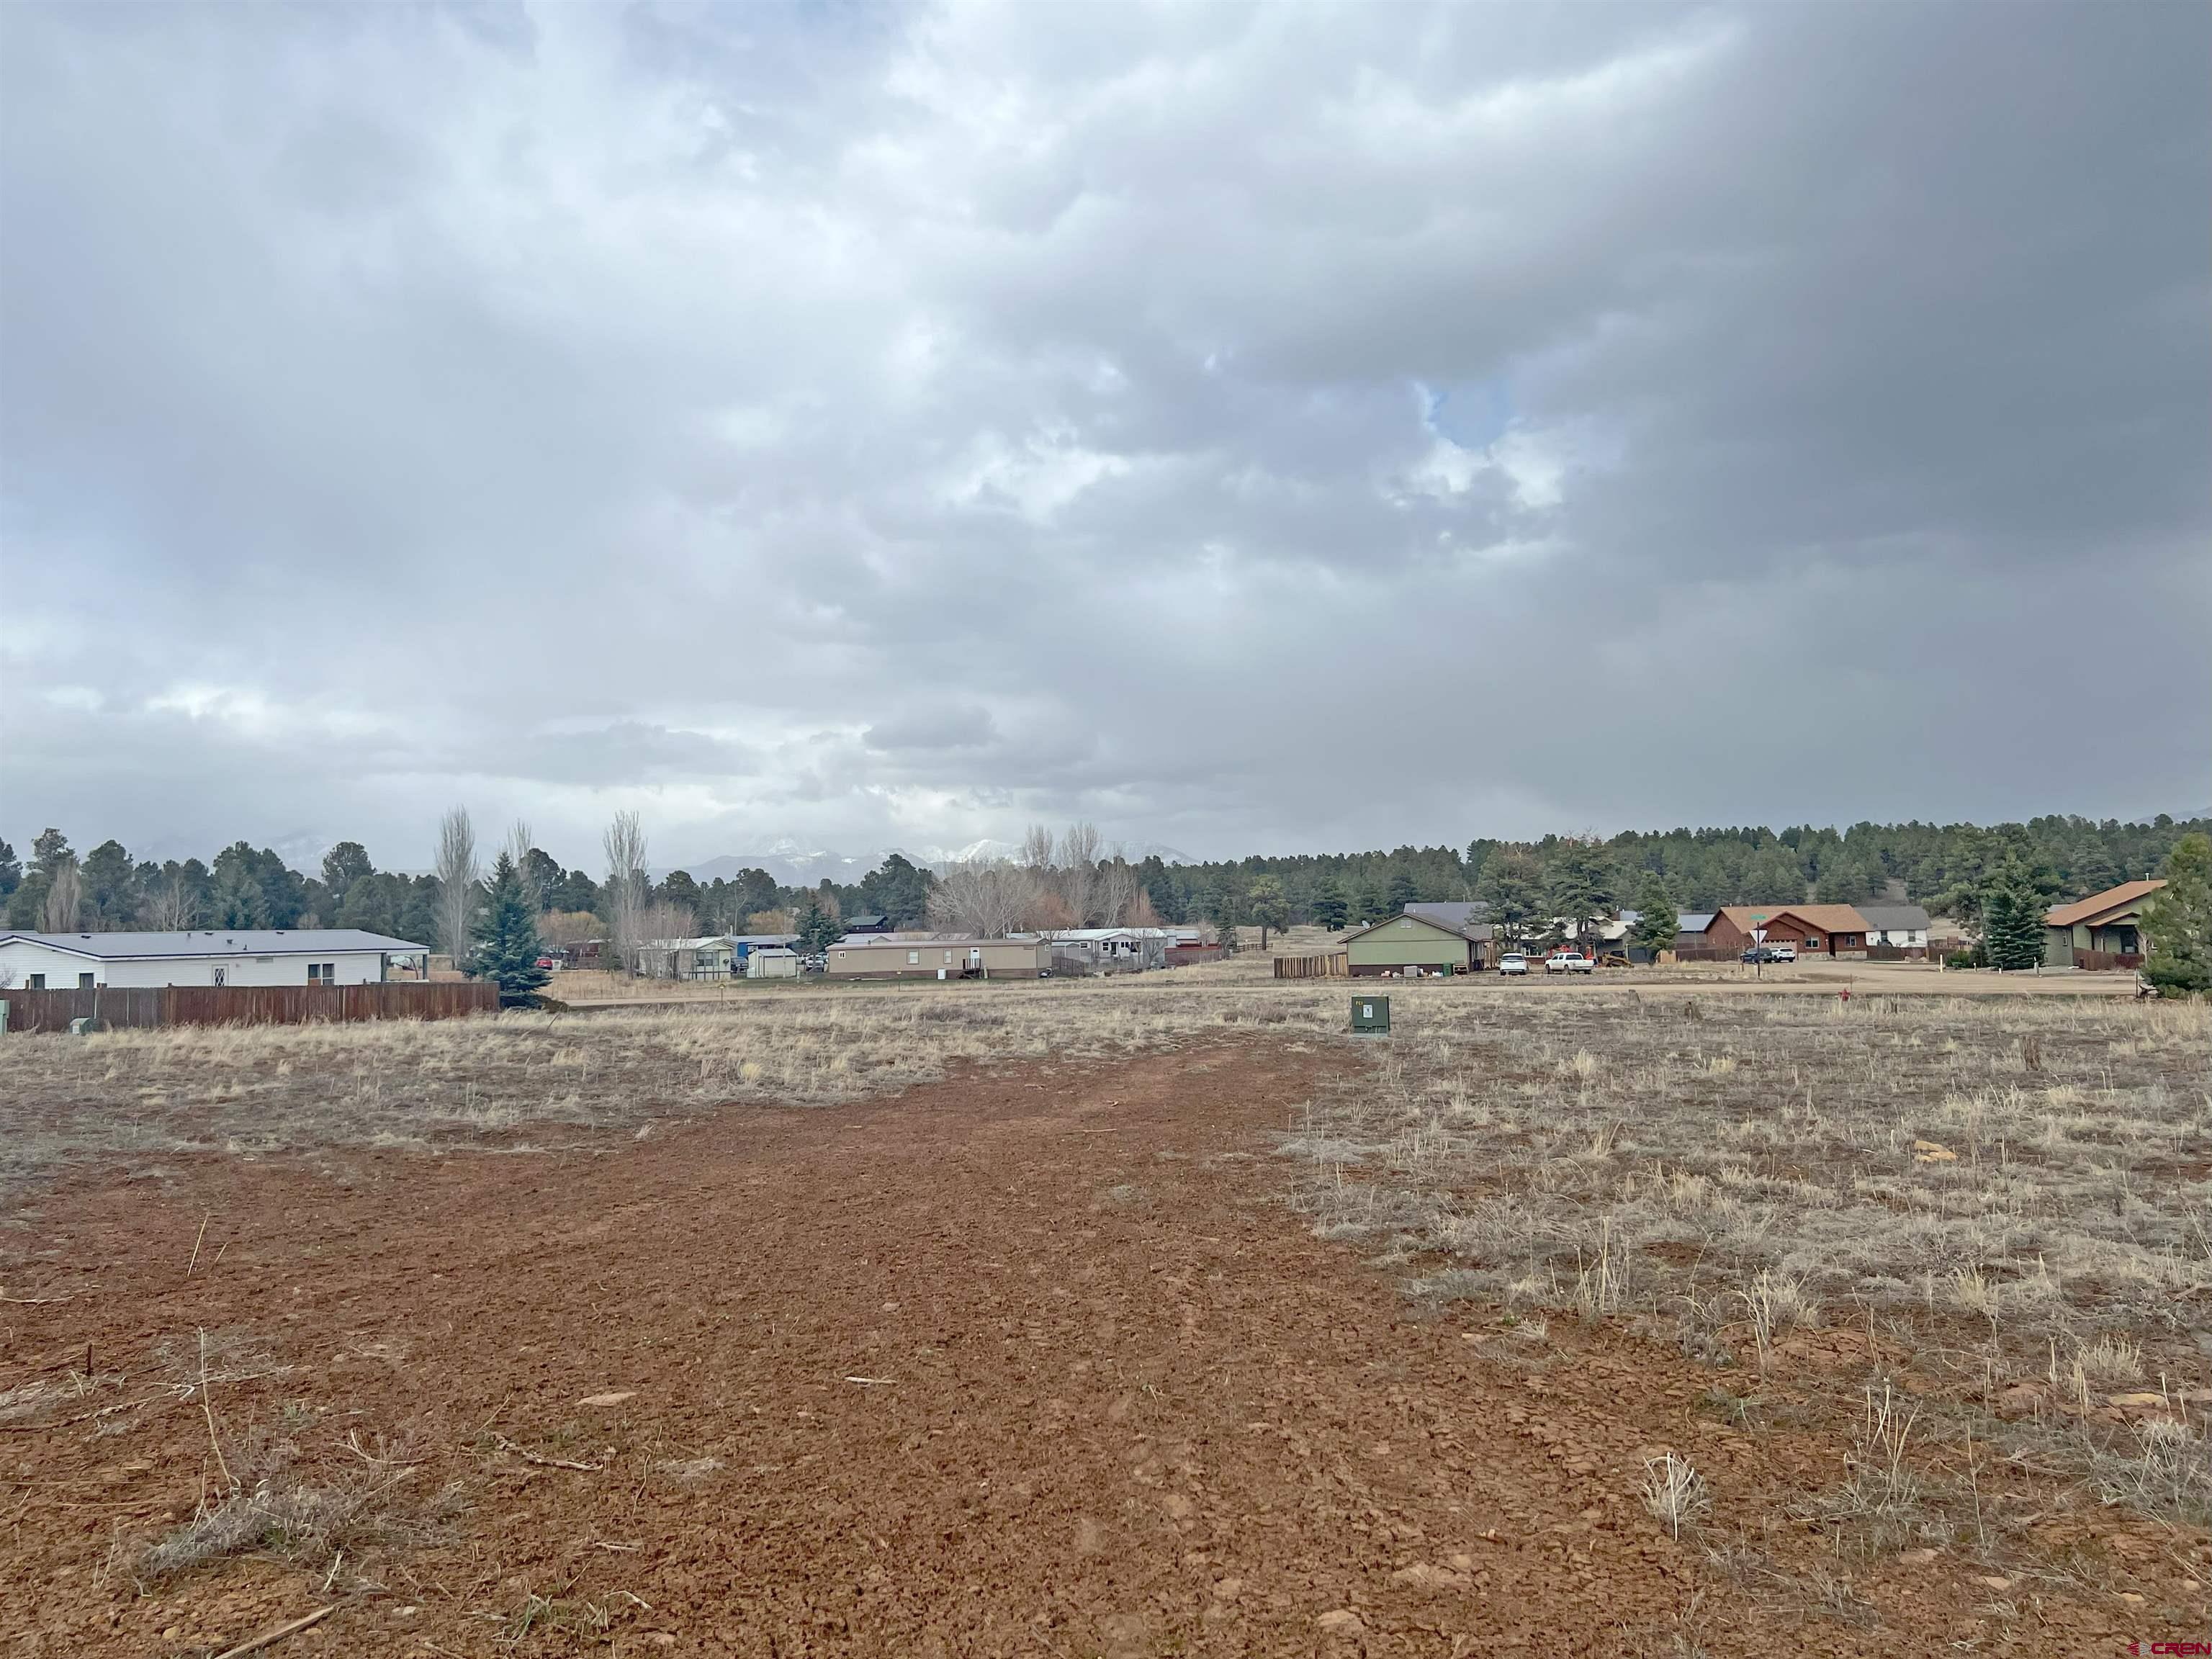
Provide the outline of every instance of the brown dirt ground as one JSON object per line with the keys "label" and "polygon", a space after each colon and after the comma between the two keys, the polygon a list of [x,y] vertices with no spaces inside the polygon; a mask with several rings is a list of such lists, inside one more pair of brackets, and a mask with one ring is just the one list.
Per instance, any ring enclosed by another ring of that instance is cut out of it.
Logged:
{"label": "brown dirt ground", "polygon": [[[144,1400],[130,1412],[0,1429],[0,1645],[14,1655],[204,1654],[330,1601],[337,1612],[274,1654],[1920,1654],[1982,1641],[2026,1653],[2118,1654],[2200,1597],[2170,1534],[2117,1519],[2098,1545],[2136,1572],[2141,1602],[2062,1581],[1996,1583],[1962,1555],[1840,1561],[1785,1516],[1789,1500],[1836,1481],[1846,1443],[1838,1424],[1741,1432],[1696,1407],[1715,1375],[1621,1332],[1553,1324],[1534,1342],[1472,1304],[1424,1309],[1346,1249],[1315,1239],[1282,1205],[1266,1137],[1341,1054],[1237,1037],[1108,1064],[971,1071],[898,1098],[802,1112],[736,1107],[648,1139],[505,1157],[364,1153],[262,1163],[208,1157],[52,1194],[8,1236],[0,1391],[84,1365],[106,1376],[85,1406]],[[199,1403],[173,1386],[204,1328],[248,1376],[210,1390],[227,1443],[293,1410],[303,1468],[358,1470],[344,1439],[412,1436],[414,1527],[324,1571],[264,1556],[230,1558],[138,1595],[108,1555],[189,1516],[214,1471]],[[1644,1512],[1641,1460],[1665,1446],[1692,1456],[1715,1492],[1705,1541],[1735,1539],[1749,1570],[1726,1572]],[[434,1519],[427,1499],[456,1481],[463,1507]]]}

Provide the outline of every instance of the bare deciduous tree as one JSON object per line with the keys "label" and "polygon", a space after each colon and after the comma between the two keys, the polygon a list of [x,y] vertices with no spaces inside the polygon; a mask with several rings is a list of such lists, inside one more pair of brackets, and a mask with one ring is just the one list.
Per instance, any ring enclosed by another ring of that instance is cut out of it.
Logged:
{"label": "bare deciduous tree", "polygon": [[697,919],[692,909],[679,904],[661,901],[650,902],[645,906],[639,918],[640,943],[662,943],[696,937],[698,931]]}
{"label": "bare deciduous tree", "polygon": [[642,923],[650,892],[646,868],[647,841],[637,814],[632,811],[617,812],[602,838],[606,863],[605,899],[611,945],[623,969],[635,970],[637,949],[643,937]]}
{"label": "bare deciduous tree", "polygon": [[931,893],[927,912],[933,926],[974,938],[999,938],[1022,927],[1034,908],[1040,882],[1033,869],[1001,860],[971,860],[950,866]]}
{"label": "bare deciduous tree", "polygon": [[455,806],[442,819],[434,873],[439,884],[437,910],[441,945],[459,968],[466,958],[471,945],[471,928],[478,900],[479,873],[472,823],[465,808]]}
{"label": "bare deciduous tree", "polygon": [[1098,869],[1097,908],[1101,927],[1115,927],[1131,926],[1131,907],[1141,889],[1137,870],[1128,862],[1121,847],[1116,843]]}
{"label": "bare deciduous tree", "polygon": [[544,898],[529,856],[533,846],[533,834],[526,820],[518,818],[509,828],[502,848],[515,866],[522,887],[526,904],[531,915],[537,915],[543,911]]}
{"label": "bare deciduous tree", "polygon": [[43,930],[52,933],[76,932],[82,904],[82,884],[77,860],[73,854],[65,854],[55,862],[42,905]]}
{"label": "bare deciduous tree", "polygon": [[1018,856],[1018,863],[1023,868],[1040,874],[1050,869],[1054,862],[1055,848],[1052,832],[1043,824],[1032,824],[1025,832]]}
{"label": "bare deciduous tree", "polygon": [[156,881],[149,890],[146,902],[146,914],[149,926],[157,931],[180,931],[190,928],[198,920],[198,903],[194,893],[179,876],[171,875]]}
{"label": "bare deciduous tree", "polygon": [[1071,925],[1079,927],[1092,926],[1097,914],[1100,836],[1096,826],[1080,820],[1067,826],[1060,841],[1055,885],[1077,920]]}

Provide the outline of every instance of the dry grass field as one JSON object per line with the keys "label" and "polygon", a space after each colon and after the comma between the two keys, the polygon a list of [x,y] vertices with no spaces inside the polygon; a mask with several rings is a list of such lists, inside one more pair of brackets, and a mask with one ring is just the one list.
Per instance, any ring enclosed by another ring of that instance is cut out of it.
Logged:
{"label": "dry grass field", "polygon": [[[66,1574],[76,1636],[27,1651],[216,1652],[215,1626],[320,1586],[370,1618],[405,1577],[441,1634],[295,1638],[303,1651],[565,1652],[692,1641],[652,1611],[711,1520],[672,1516],[663,1577],[616,1613],[580,1589],[638,1527],[601,1515],[602,1546],[434,1596],[431,1577],[572,1511],[528,1506],[548,1477],[592,1488],[631,1465],[674,1504],[731,1458],[712,1410],[604,1443],[576,1422],[532,1438],[501,1413],[547,1382],[540,1354],[595,1348],[560,1286],[590,1284],[647,1322],[630,1371],[649,1377],[733,1284],[866,1385],[939,1366],[963,1319],[1001,1305],[991,1270],[1042,1249],[1033,1211],[1068,1256],[1023,1324],[1033,1334],[1108,1308],[1106,1345],[1047,1373],[946,1380],[962,1397],[1021,1413],[1139,1353],[1164,1259],[1243,1239],[1206,1279],[1258,1299],[1176,1422],[1191,1445],[1299,1407],[1220,1393],[1252,1353],[1342,1346],[1337,1372],[1297,1381],[1316,1459],[1368,1459],[1377,1379],[1480,1437],[1500,1532],[1620,1528],[1616,1585],[1673,1551],[1623,1651],[1759,1651],[1796,1619],[1831,1632],[1807,1650],[1911,1652],[1912,1572],[1957,1560],[1942,1617],[2069,1643],[2203,1610],[2212,1561],[2212,1015],[2080,990],[2029,995],[1960,975],[1941,998],[1662,970],[1571,983],[1392,982],[1393,1034],[1350,1037],[1344,981],[1273,981],[1258,956],[1142,979],[974,986],[738,987],[702,1001],[465,1022],[125,1032],[0,1042],[0,1431],[15,1441],[18,1573]],[[1270,1595],[1177,1604],[1161,1589],[1139,1626],[1067,1613],[1060,1652],[1278,1651],[1288,1630],[1331,1652],[1422,1652],[1425,1614],[1358,1601],[1474,1596],[1462,1613],[1585,1593],[1593,1567],[1536,1554],[1496,1577],[1462,1553],[1407,1565],[1403,1549],[1298,1609],[1338,1568],[1316,1556]],[[870,1329],[910,1300],[867,1266],[951,1243],[945,1285],[979,1273],[896,1364]],[[319,1398],[304,1355],[339,1335],[402,1393]],[[465,1284],[471,1365],[441,1384],[405,1361]],[[1416,1459],[1396,1533],[1474,1525]],[[796,1474],[762,1475],[787,1517],[884,1502]],[[817,1359],[770,1346],[680,1369],[758,1366],[754,1410]],[[866,1385],[796,1413],[867,1444]],[[112,1495],[94,1536],[48,1500],[91,1481]],[[1291,1488],[1256,1487],[1219,1525],[1249,1531]],[[1054,1444],[1079,1507],[1091,1449],[1063,1435]],[[1097,1567],[1120,1581],[1159,1564],[1134,1541]],[[198,1434],[198,1497],[160,1485]],[[901,1431],[906,1455],[960,1419],[927,1411]],[[170,1405],[171,1453],[123,1457]],[[951,1503],[957,1489],[921,1473],[902,1504]],[[1097,1429],[1113,1440],[1130,1395],[1110,1393]],[[1177,1354],[1210,1316],[1184,1304]],[[945,1650],[1028,1651],[1011,1637]]]}
{"label": "dry grass field", "polygon": [[[1966,1446],[2076,1471],[2100,1498],[2198,1528],[2212,1508],[2212,1024],[2201,1006],[2049,1000],[1556,996],[1425,1005],[1367,1074],[1316,1099],[1283,1149],[1304,1166],[1299,1202],[1318,1229],[1405,1273],[1415,1294],[1476,1299],[1516,1318],[1627,1319],[1715,1369],[1715,1409],[1756,1417],[1771,1374],[1835,1369],[1839,1388],[1865,1396],[1869,1432],[1929,1450]],[[1848,1485],[1812,1517],[1879,1547],[1948,1536],[1974,1498],[1967,1484],[1866,1491],[1871,1445]],[[1914,1400],[1885,1419],[1879,1395],[1894,1382]],[[1982,1511],[1974,1522],[1986,1532],[2028,1520]]]}

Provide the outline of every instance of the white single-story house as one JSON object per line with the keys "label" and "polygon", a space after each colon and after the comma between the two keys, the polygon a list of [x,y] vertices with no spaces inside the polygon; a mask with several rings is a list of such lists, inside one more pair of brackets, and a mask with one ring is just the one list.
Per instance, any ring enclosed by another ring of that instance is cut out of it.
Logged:
{"label": "white single-story house", "polygon": [[826,953],[826,974],[832,978],[884,977],[933,978],[1042,978],[1050,971],[1050,945],[1036,935],[987,939],[941,934],[926,939],[906,935],[849,936],[835,943]]}
{"label": "white single-story house", "polygon": [[727,979],[732,975],[733,951],[725,936],[710,935],[688,938],[659,939],[647,941],[639,947],[636,973],[644,977],[693,980]]}
{"label": "white single-story house", "polygon": [[1868,902],[1856,906],[1868,925],[1867,942],[1869,946],[1900,949],[1925,954],[1929,945],[1931,919],[1923,906]]}
{"label": "white single-story house", "polygon": [[1152,927],[1103,927],[1057,930],[1048,933],[1055,972],[1111,973],[1164,969],[1167,965],[1167,951],[1179,942],[1176,933],[1170,929]]}
{"label": "white single-story house", "polygon": [[27,989],[378,983],[390,979],[395,957],[415,957],[417,975],[423,972],[428,946],[356,929],[237,929],[67,933],[0,932],[0,984]]}

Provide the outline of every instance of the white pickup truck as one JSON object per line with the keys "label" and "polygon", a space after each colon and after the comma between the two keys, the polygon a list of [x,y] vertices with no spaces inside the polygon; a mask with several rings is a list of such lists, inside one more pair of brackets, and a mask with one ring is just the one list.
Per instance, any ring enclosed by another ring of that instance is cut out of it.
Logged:
{"label": "white pickup truck", "polygon": [[1545,960],[1545,969],[1547,973],[1594,973],[1595,966],[1595,959],[1573,948],[1563,948],[1552,952]]}

